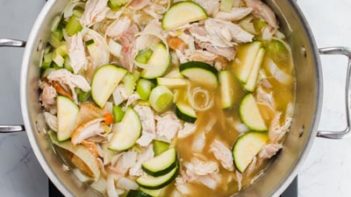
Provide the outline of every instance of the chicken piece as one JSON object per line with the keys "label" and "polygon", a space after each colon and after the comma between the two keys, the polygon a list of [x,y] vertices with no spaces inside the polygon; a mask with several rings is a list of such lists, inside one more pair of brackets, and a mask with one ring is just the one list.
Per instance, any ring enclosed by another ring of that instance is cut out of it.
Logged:
{"label": "chicken piece", "polygon": [[219,174],[218,175],[219,169],[218,165],[216,162],[210,161],[204,161],[197,158],[193,158],[190,162],[185,162],[184,164],[185,170],[186,180],[192,182],[196,182],[200,183],[213,190],[216,189],[221,180],[221,178]]}
{"label": "chicken piece", "polygon": [[221,47],[232,47],[233,45],[232,41],[239,43],[244,43],[251,42],[254,36],[251,34],[242,29],[240,26],[227,21],[216,19],[207,19],[205,22],[205,28],[212,40],[211,43],[216,43],[215,47],[216,46]]}
{"label": "chicken piece", "polygon": [[210,146],[210,152],[212,152],[214,154],[215,158],[221,162],[222,167],[228,170],[229,171],[233,171],[234,169],[232,153],[230,149],[222,142],[217,139],[215,139]]}
{"label": "chicken piece", "polygon": [[125,17],[118,19],[113,22],[106,30],[106,35],[110,37],[118,38],[120,36],[130,27],[131,23],[130,19],[128,17]]}
{"label": "chicken piece", "polygon": [[120,84],[120,86],[119,84],[115,90],[114,89],[113,96],[113,100],[115,105],[119,105],[128,99],[128,94],[126,88],[125,89],[124,85]]}
{"label": "chicken piece", "polygon": [[50,113],[46,112],[43,113],[43,114],[46,122],[50,129],[57,132],[58,128],[58,126],[57,117],[54,115]]}
{"label": "chicken piece", "polygon": [[219,10],[220,4],[219,0],[193,0],[206,10],[207,14],[213,16],[211,15],[215,15]]}
{"label": "chicken piece", "polygon": [[140,98],[139,94],[138,93],[134,93],[130,95],[130,97],[129,95],[126,103],[126,107],[127,107],[136,103],[136,100],[137,102]]}
{"label": "chicken piece", "polygon": [[56,91],[54,87],[45,82],[41,82],[43,83],[40,83],[40,87],[42,90],[42,92],[39,99],[40,100],[42,105],[46,110],[50,109],[50,107],[55,105],[56,103],[57,92]]}
{"label": "chicken piece", "polygon": [[133,180],[125,177],[119,177],[116,184],[118,188],[129,191],[130,190],[137,190],[139,187],[137,183]]}
{"label": "chicken piece", "polygon": [[138,156],[137,152],[133,151],[129,151],[127,152],[121,153],[119,157],[118,158],[117,162],[114,163],[110,168],[113,172],[119,175],[124,176],[128,171],[130,169],[136,164],[137,160],[137,156]]}
{"label": "chicken piece", "polygon": [[110,52],[108,44],[106,42],[105,38],[99,33],[93,30],[89,29],[85,35],[84,34],[84,39],[86,42],[90,40],[92,40],[94,41],[93,46],[89,48],[88,52],[89,52],[90,59],[94,70],[98,67],[105,64],[108,64],[110,59]]}
{"label": "chicken piece", "polygon": [[90,27],[96,23],[97,23],[105,19],[107,13],[109,9],[108,10],[107,4],[108,0],[88,0],[85,6],[85,10],[81,18],[81,23],[86,26],[89,27]]}
{"label": "chicken piece", "polygon": [[[188,195],[192,192],[191,191],[188,185],[187,184],[186,180],[182,177],[184,176],[178,176],[175,180],[175,186],[178,192],[180,192],[184,197],[184,195]],[[181,174],[183,174],[182,171]]]}
{"label": "chicken piece", "polygon": [[192,147],[192,151],[195,152],[199,153],[202,152],[206,144],[206,136],[204,132],[202,132],[196,136],[195,137],[193,141]]}
{"label": "chicken piece", "polygon": [[252,8],[246,8],[242,7],[238,8],[234,7],[230,12],[222,12],[224,11],[218,12],[215,16],[215,18],[223,20],[232,21],[238,21],[244,18],[249,15],[252,11]]}
{"label": "chicken piece", "polygon": [[88,62],[86,57],[85,48],[83,42],[83,38],[81,33],[79,32],[71,37],[67,40],[68,48],[68,53],[70,60],[71,65],[74,73],[77,74],[83,67],[86,71]]}
{"label": "chicken piece", "polygon": [[282,126],[280,123],[280,121],[282,113],[281,112],[277,112],[274,117],[269,128],[268,135],[269,133],[269,138],[271,143],[278,143],[285,135],[288,132],[291,125],[292,119],[291,117],[287,117],[284,122]]}
{"label": "chicken piece", "polygon": [[149,106],[142,106],[138,105],[134,107],[134,110],[138,113],[142,126],[142,135],[137,141],[137,142],[140,146],[147,147],[152,141],[156,136],[156,132],[155,117],[153,112]]}
{"label": "chicken piece", "polygon": [[75,90],[75,88],[79,88],[83,91],[86,92],[90,91],[91,88],[89,84],[84,77],[80,75],[76,75],[69,72],[68,70],[64,69],[60,69],[58,70],[53,71],[48,75],[47,79],[50,81],[56,81],[60,83],[62,85],[67,85],[70,89],[74,99],[77,103],[77,96]]}
{"label": "chicken piece", "polygon": [[133,49],[135,42],[135,36],[138,32],[139,31],[137,26],[134,24],[127,29],[127,30],[122,33],[119,39],[122,46],[122,57],[125,57],[120,60],[123,67],[125,67],[128,71],[132,71],[133,69],[133,62],[134,62],[133,58],[135,53],[136,53]]}
{"label": "chicken piece", "polygon": [[201,27],[198,23],[194,23],[194,24],[190,26],[188,30],[189,30],[190,34],[197,40],[201,42],[210,42],[210,39],[208,34],[206,30],[202,25]]}
{"label": "chicken piece", "polygon": [[87,122],[95,119],[100,118],[103,116],[104,112],[93,103],[90,102],[80,103],[80,108],[78,118],[77,125],[80,125]]}
{"label": "chicken piece", "polygon": [[198,61],[205,62],[211,65],[212,65],[215,60],[218,56],[214,54],[207,51],[201,50],[195,50],[195,51],[188,54],[186,55],[190,57],[188,59],[192,61]]}
{"label": "chicken piece", "polygon": [[185,123],[183,128],[178,131],[178,133],[177,137],[180,138],[185,138],[193,134],[196,130],[196,125],[191,123]]}
{"label": "chicken piece", "polygon": [[156,134],[158,138],[163,140],[167,142],[171,142],[175,136],[176,136],[178,131],[182,128],[182,124],[181,123],[177,117],[173,112],[167,112],[163,114],[165,115],[160,116],[156,116],[157,125],[156,128]]}
{"label": "chicken piece", "polygon": [[277,154],[277,152],[283,148],[283,145],[281,144],[268,144],[264,146],[261,151],[260,151],[258,156],[263,159],[269,159],[273,157],[273,156]]}
{"label": "chicken piece", "polygon": [[261,87],[259,87],[257,91],[257,94],[256,99],[258,103],[264,103],[270,106],[274,109],[275,108],[275,104],[273,96],[273,92],[267,93],[269,92],[267,92]]}
{"label": "chicken piece", "polygon": [[278,22],[274,13],[271,8],[260,0],[244,0],[247,6],[253,9],[253,13],[256,17],[260,17],[264,19],[273,29],[277,29],[278,27]]}
{"label": "chicken piece", "polygon": [[74,145],[76,145],[87,139],[96,135],[102,134],[104,131],[104,127],[102,126],[102,122],[105,120],[102,118],[97,118],[99,119],[92,120],[79,126],[79,127],[75,129],[72,135],[71,142]]}
{"label": "chicken piece", "polygon": [[147,5],[151,3],[150,0],[132,0],[130,4],[129,5],[130,8],[134,10],[138,10],[142,9],[147,6]]}
{"label": "chicken piece", "polygon": [[235,51],[234,47],[216,47],[211,44],[212,43],[206,42],[197,42],[198,46],[214,54],[225,57],[227,60],[232,61],[235,57],[236,51]]}
{"label": "chicken piece", "polygon": [[143,173],[143,171],[141,167],[142,163],[149,160],[154,157],[153,147],[151,146],[147,147],[142,153],[138,155],[136,164],[129,170],[129,174],[132,176],[141,176]]}

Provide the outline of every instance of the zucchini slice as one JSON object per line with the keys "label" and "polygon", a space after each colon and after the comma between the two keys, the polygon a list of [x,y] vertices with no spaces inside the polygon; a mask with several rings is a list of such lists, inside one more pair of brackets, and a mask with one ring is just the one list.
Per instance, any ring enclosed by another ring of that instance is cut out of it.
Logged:
{"label": "zucchini slice", "polygon": [[146,174],[136,179],[136,181],[139,185],[140,186],[147,189],[158,189],[162,188],[167,185],[171,183],[176,177],[178,173],[178,168],[176,165],[171,171],[166,174],[165,175],[156,177],[152,176]]}
{"label": "zucchini slice", "polygon": [[222,108],[224,109],[231,108],[234,104],[234,82],[235,84],[232,74],[231,75],[230,71],[221,71],[219,74],[220,88],[221,96],[221,100]]}
{"label": "zucchini slice", "polygon": [[245,84],[247,82],[253,66],[255,62],[258,53],[261,47],[261,42],[252,42],[254,43],[247,44],[239,48],[237,56],[237,58],[233,63],[233,67],[235,71],[236,76],[239,80],[240,81]]}
{"label": "zucchini slice", "polygon": [[238,138],[233,148],[233,156],[235,165],[238,170],[242,173],[244,172],[249,165],[253,159],[260,151],[263,147],[268,141],[268,136],[266,133],[254,132],[248,132]]}
{"label": "zucchini slice", "polygon": [[114,126],[114,134],[111,141],[110,142],[109,149],[117,151],[122,151],[126,150],[130,148],[134,145],[141,134],[141,123],[139,117],[133,109],[129,108],[126,111],[124,116],[121,122]]}
{"label": "zucchini slice", "polygon": [[264,58],[265,50],[262,48],[261,48],[258,53],[252,69],[247,82],[244,86],[244,89],[250,92],[253,92],[255,90],[257,83],[258,74],[262,64]]}
{"label": "zucchini slice", "polygon": [[154,140],[153,143],[153,150],[155,154],[155,156],[156,156],[164,152],[169,149],[169,143],[157,140]]}
{"label": "zucchini slice", "polygon": [[173,148],[171,148],[157,156],[147,161],[142,164],[142,169],[147,173],[153,176],[160,176],[166,174],[176,166],[177,162],[177,157],[176,150]]}
{"label": "zucchini slice", "polygon": [[173,94],[167,87],[163,86],[158,86],[152,90],[150,94],[149,101],[152,108],[156,111],[160,113],[165,111],[172,105],[173,101]]}
{"label": "zucchini slice", "polygon": [[189,23],[205,19],[208,17],[206,12],[201,6],[194,2],[190,1],[181,1],[183,2],[176,3],[166,12],[162,20],[162,25],[163,29],[168,30],[175,29],[188,23]]}
{"label": "zucchini slice", "polygon": [[247,94],[243,99],[241,102],[239,111],[241,119],[246,126],[252,130],[257,131],[266,131],[267,127],[258,107],[255,99],[253,95],[251,94]]}
{"label": "zucchini slice", "polygon": [[92,97],[96,104],[102,108],[103,108],[105,104],[115,89],[126,74],[127,72],[125,69],[118,67],[114,65],[109,64],[107,65],[101,66],[95,73],[93,78],[92,81]]}
{"label": "zucchini slice", "polygon": [[187,86],[188,82],[186,79],[176,78],[157,78],[157,81],[158,85],[162,85],[167,87],[170,88],[177,88]]}
{"label": "zucchini slice", "polygon": [[141,76],[144,78],[149,79],[153,79],[161,76],[165,74],[171,63],[171,57],[169,52],[165,46],[164,44],[160,43],[158,44],[157,44],[153,50],[153,52],[149,60],[148,60],[146,68],[142,71]]}
{"label": "zucchini slice", "polygon": [[61,96],[57,96],[57,107],[58,127],[58,131],[57,135],[58,141],[62,141],[66,140],[70,138],[73,132],[76,125],[77,119],[79,113],[79,109],[77,105],[71,100],[66,97]]}
{"label": "zucchini slice", "polygon": [[176,106],[176,114],[178,118],[186,122],[193,123],[196,121],[197,117],[195,110],[190,106],[184,103],[177,103]]}
{"label": "zucchini slice", "polygon": [[218,72],[215,68],[208,64],[202,62],[192,61],[180,65],[180,71],[182,75],[189,79],[189,80],[207,87],[213,89],[217,88],[218,84],[217,74]]}

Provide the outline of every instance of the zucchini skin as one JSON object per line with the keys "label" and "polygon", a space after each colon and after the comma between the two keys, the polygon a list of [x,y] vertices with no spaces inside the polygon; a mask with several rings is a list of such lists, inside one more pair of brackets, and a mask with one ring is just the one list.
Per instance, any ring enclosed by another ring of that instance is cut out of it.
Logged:
{"label": "zucchini skin", "polygon": [[127,197],[152,197],[152,196],[141,191],[137,190],[130,190],[127,195]]}
{"label": "zucchini skin", "polygon": [[144,165],[142,165],[142,168],[146,173],[155,177],[161,176],[167,174],[169,172],[178,165],[178,163],[177,165],[178,161],[177,157],[175,162],[174,162],[169,166],[165,169],[160,171],[155,172],[155,171],[150,170],[144,167]]}
{"label": "zucchini skin", "polygon": [[218,79],[217,74],[218,76],[218,71],[212,66],[206,63],[197,61],[189,61],[191,62],[187,62],[180,65],[179,68],[180,72],[181,72],[187,69],[194,68],[198,68],[206,70],[212,72]]}
{"label": "zucchini skin", "polygon": [[175,168],[177,170],[175,171],[173,176],[167,181],[166,181],[163,183],[159,185],[155,186],[149,186],[141,184],[138,181],[137,183],[142,187],[148,189],[160,189],[164,187],[173,182],[176,177],[178,176],[179,172],[179,167],[177,164]]}
{"label": "zucchini skin", "polygon": [[176,107],[176,116],[180,119],[186,122],[192,123],[196,123],[194,122],[198,119],[193,117],[192,117],[185,114],[178,109],[178,107]]}

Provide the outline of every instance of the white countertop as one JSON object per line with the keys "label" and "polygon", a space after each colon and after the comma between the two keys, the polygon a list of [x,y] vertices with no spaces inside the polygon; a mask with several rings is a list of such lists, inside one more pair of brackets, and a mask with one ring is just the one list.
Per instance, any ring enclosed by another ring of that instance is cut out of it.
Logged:
{"label": "white countertop", "polygon": [[[299,197],[321,196],[319,197],[330,196],[346,197],[351,196],[350,178],[351,174],[351,153],[347,152],[351,149],[351,138],[337,141],[321,139],[316,139],[311,151],[299,174]],[[0,196],[23,197],[41,197],[48,196],[48,182],[45,174],[36,160],[25,134],[10,134],[0,135]],[[347,19],[351,19],[351,0],[322,1],[316,0],[299,0],[299,4],[311,26],[314,33],[319,47],[336,46],[347,46],[351,48],[351,24]],[[346,66],[346,60],[342,57],[323,57],[324,95],[323,111],[319,129],[343,129],[346,124],[344,108],[344,89]],[[0,84],[0,103],[1,107],[0,116],[0,123],[21,123],[21,119],[15,114],[20,113],[18,91],[19,81],[13,79],[19,78],[19,73],[22,49],[8,49],[0,48],[0,57],[3,70],[9,69],[11,72],[0,72],[1,79],[12,83],[11,88],[6,84]],[[45,0],[24,1],[20,0],[0,0],[0,37],[12,37],[24,39],[28,36],[31,27]],[[9,66],[19,68],[10,70]],[[10,98],[12,102],[8,105]],[[13,89],[14,85],[17,89]]]}

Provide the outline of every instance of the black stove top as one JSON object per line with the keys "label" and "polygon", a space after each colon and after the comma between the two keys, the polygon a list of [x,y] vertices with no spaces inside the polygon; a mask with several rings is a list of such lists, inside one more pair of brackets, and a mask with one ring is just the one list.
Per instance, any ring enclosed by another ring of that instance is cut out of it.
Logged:
{"label": "black stove top", "polygon": [[[298,182],[298,178],[296,177],[294,180],[286,190],[280,197],[297,197]],[[63,197],[63,196],[53,184],[49,180],[49,197]]]}

